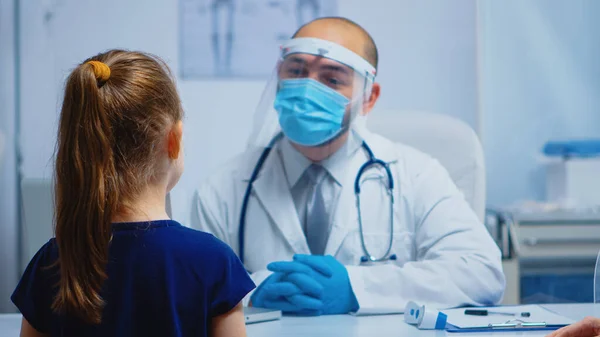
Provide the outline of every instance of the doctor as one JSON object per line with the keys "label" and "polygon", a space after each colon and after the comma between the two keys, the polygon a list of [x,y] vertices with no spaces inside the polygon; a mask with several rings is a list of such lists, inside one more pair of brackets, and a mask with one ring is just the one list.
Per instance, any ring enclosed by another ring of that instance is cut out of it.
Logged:
{"label": "doctor", "polygon": [[257,109],[249,149],[201,185],[196,195],[193,225],[216,236],[230,245],[239,255],[258,287],[251,297],[251,305],[282,310],[286,312],[313,315],[357,312],[361,314],[402,312],[407,302],[411,300],[439,307],[496,304],[501,300],[505,285],[499,250],[444,168],[433,158],[412,148],[392,142],[365,129],[364,120],[380,96],[380,85],[375,81],[378,58],[376,46],[369,34],[357,24],[344,18],[322,18],[311,22],[300,28],[291,40],[282,46],[280,59]]}

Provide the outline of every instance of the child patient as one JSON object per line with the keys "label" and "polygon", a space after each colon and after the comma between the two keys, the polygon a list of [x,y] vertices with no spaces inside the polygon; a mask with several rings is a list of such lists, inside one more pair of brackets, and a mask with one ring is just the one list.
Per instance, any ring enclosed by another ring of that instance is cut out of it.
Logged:
{"label": "child patient", "polygon": [[212,235],[186,228],[169,218],[165,210],[166,195],[178,181],[183,171],[183,112],[174,82],[166,65],[160,59],[144,53],[113,50],[88,59],[74,69],[67,80],[58,133],[55,185],[55,237],[46,243],[32,259],[11,299],[23,314],[21,336],[246,336],[240,301],[255,287],[243,266],[231,249]]}

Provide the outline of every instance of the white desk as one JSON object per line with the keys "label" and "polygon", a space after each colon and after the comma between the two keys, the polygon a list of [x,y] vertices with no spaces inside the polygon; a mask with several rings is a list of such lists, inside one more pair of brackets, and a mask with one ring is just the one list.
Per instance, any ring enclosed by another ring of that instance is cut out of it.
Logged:
{"label": "white desk", "polygon": [[18,337],[20,332],[21,318],[21,314],[0,314],[0,337]]}
{"label": "white desk", "polygon": [[[303,318],[291,317],[285,317],[279,321],[248,325],[248,337],[304,337],[308,336],[315,337],[360,337],[364,336],[393,337],[403,336],[420,337],[432,337],[451,336],[462,337],[466,336],[473,337],[480,337],[543,336],[549,333],[541,331],[513,333],[507,332],[483,334],[476,333],[458,334],[441,331],[421,331],[412,326],[405,324],[402,315],[359,317],[345,316],[328,316]],[[575,304],[571,305],[548,305],[544,307],[575,320],[579,320],[587,316],[593,316],[600,317],[600,305],[584,304]],[[17,337],[19,333],[21,315],[0,315],[0,337]]]}

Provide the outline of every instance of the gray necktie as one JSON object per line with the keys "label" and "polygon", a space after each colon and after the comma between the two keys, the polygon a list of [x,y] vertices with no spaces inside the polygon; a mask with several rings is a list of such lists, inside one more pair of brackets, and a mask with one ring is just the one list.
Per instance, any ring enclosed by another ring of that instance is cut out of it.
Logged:
{"label": "gray necktie", "polygon": [[319,165],[313,164],[307,169],[306,173],[310,182],[310,187],[309,196],[307,201],[306,214],[306,221],[304,229],[307,242],[312,254],[317,255],[323,255],[326,247],[329,231],[329,219],[323,194],[323,187],[326,183],[328,171]]}

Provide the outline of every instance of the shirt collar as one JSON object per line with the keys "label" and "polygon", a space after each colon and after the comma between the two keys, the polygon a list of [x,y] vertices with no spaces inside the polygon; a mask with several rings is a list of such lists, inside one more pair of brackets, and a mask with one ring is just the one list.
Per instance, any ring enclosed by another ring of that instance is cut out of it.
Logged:
{"label": "shirt collar", "polygon": [[[331,156],[318,164],[322,165],[340,186],[347,169],[349,160],[362,145],[362,140],[359,135],[350,130],[348,139],[342,147]],[[280,151],[287,179],[290,187],[295,186],[305,171],[312,163],[312,162],[301,153],[295,149],[287,138],[283,138],[280,145]]]}
{"label": "shirt collar", "polygon": [[312,162],[301,153],[293,147],[289,140],[285,136],[280,143],[280,151],[283,164],[287,179],[290,187],[294,187],[304,172],[312,163]]}

